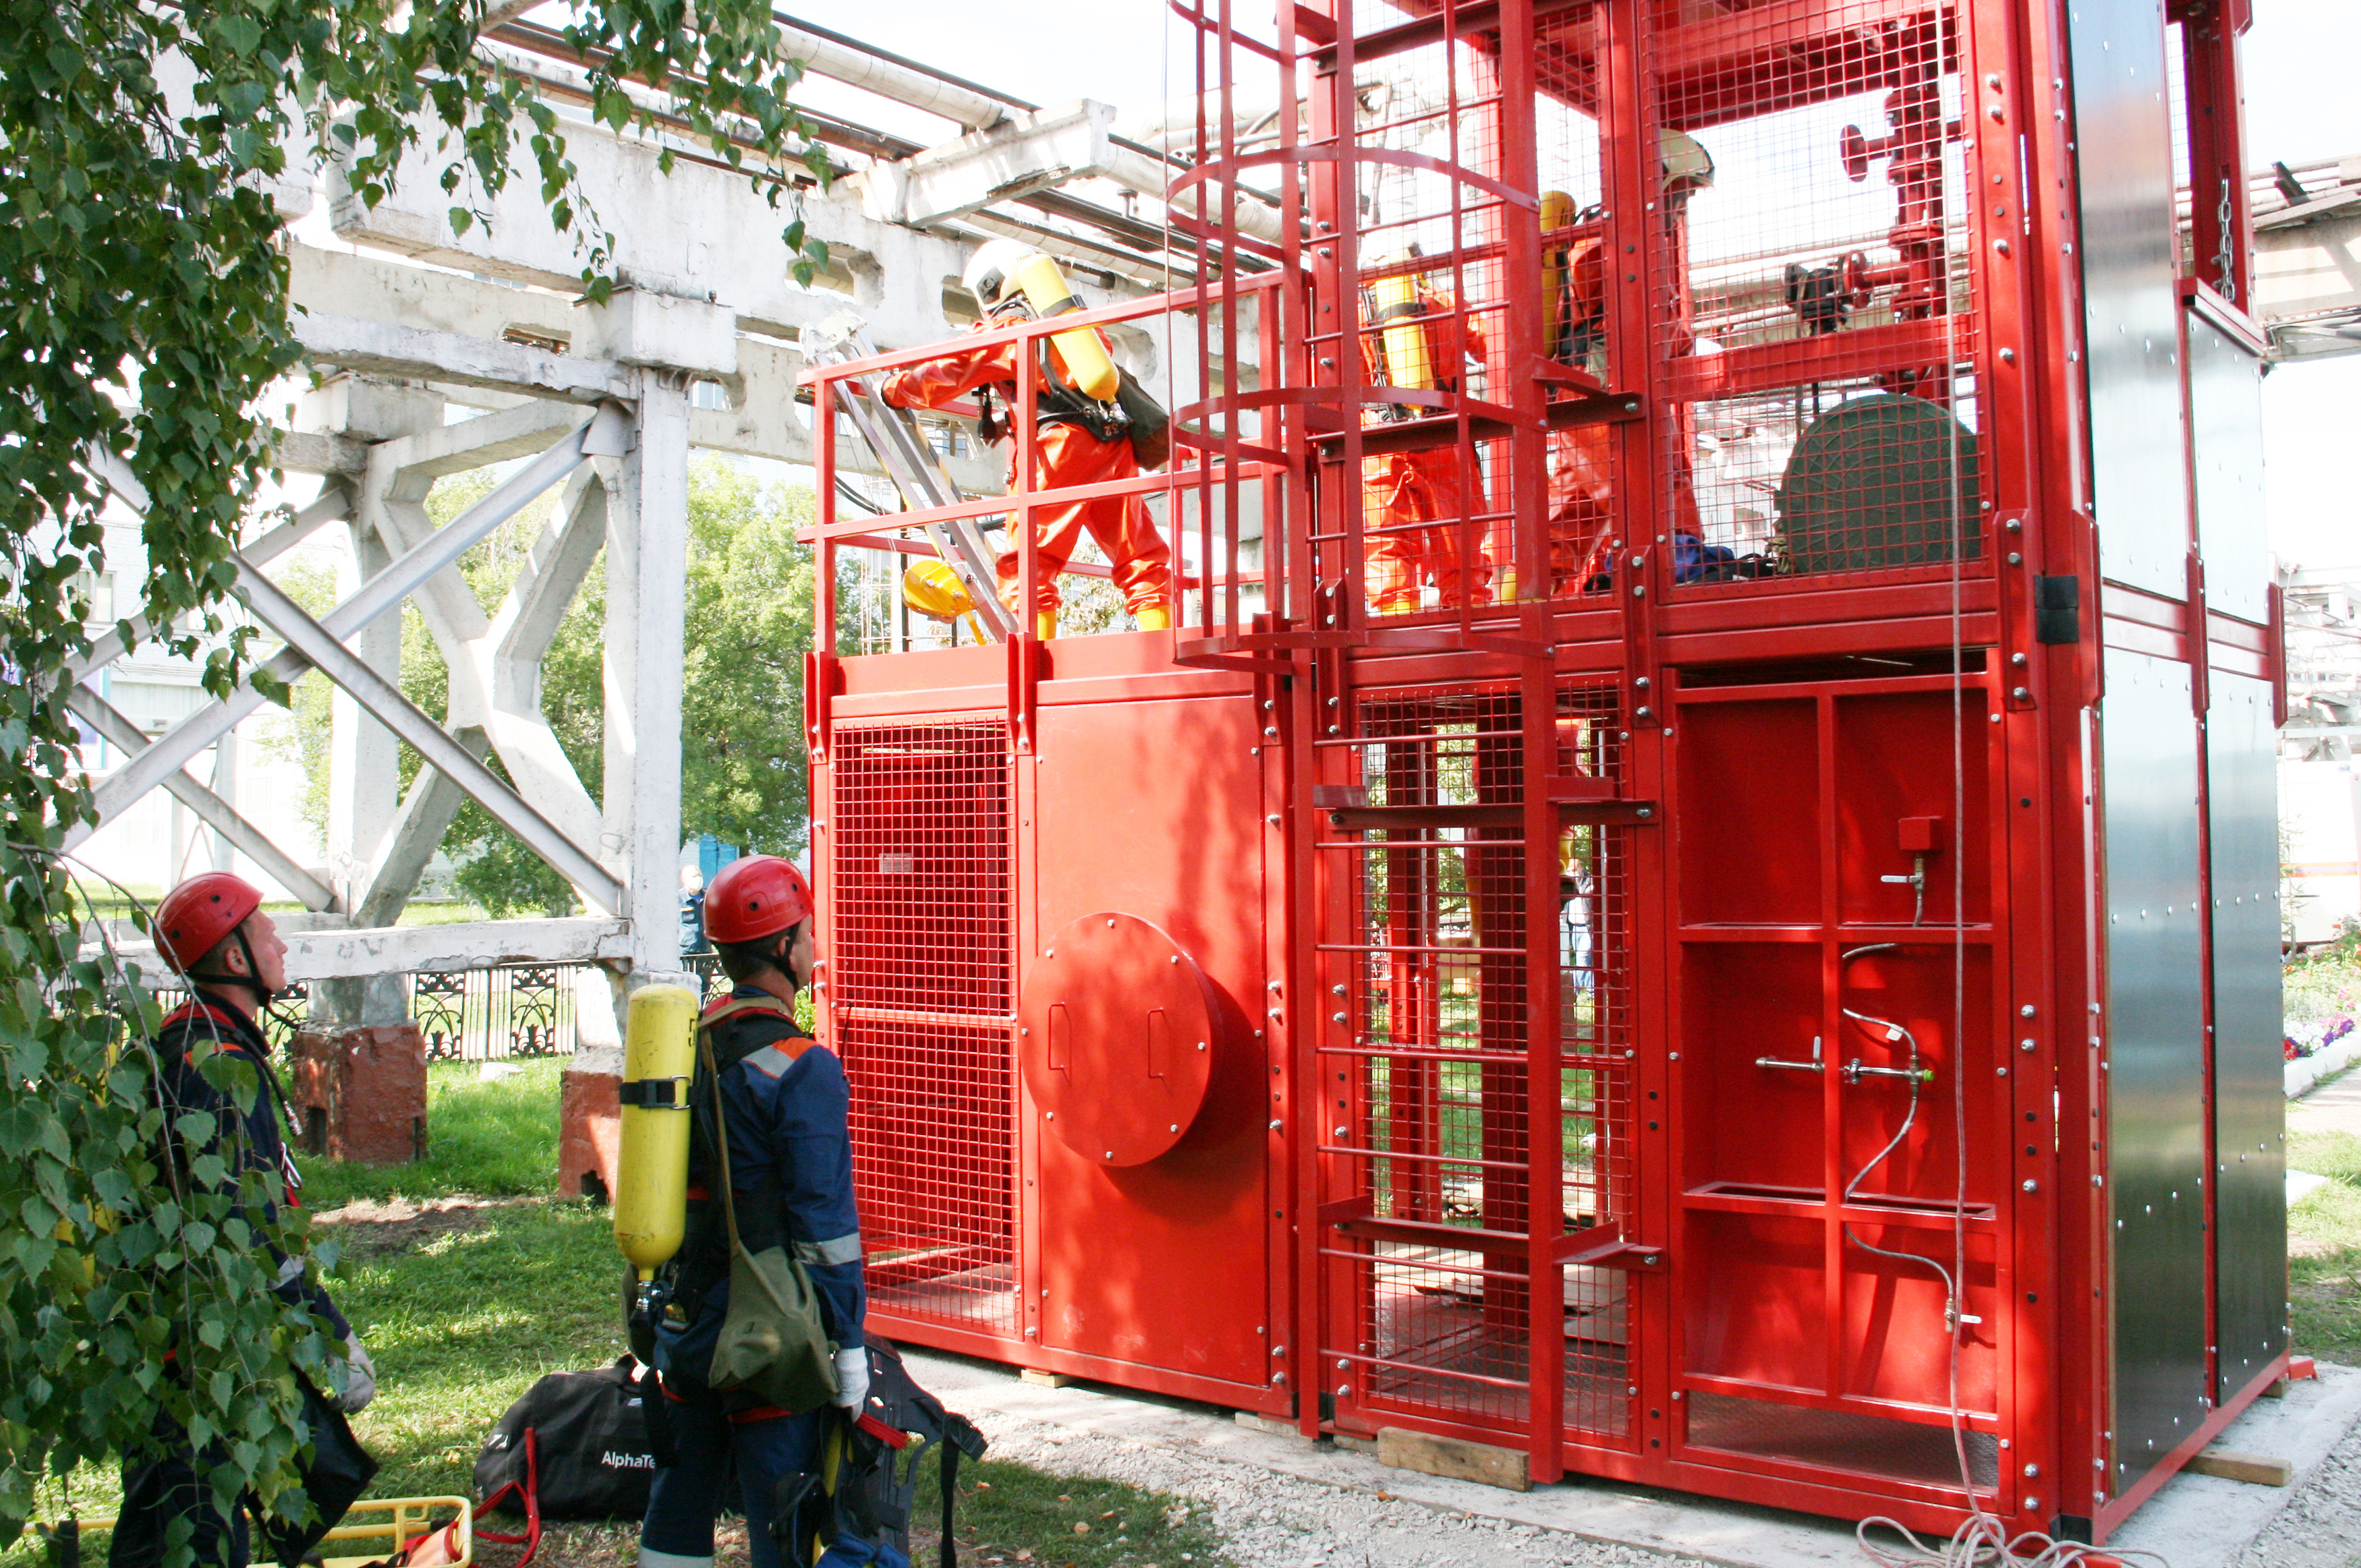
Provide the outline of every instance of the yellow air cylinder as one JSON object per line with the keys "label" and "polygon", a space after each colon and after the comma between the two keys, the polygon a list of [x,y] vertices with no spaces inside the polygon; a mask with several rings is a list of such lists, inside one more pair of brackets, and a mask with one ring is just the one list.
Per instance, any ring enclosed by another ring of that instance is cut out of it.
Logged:
{"label": "yellow air cylinder", "polygon": [[[1379,326],[1387,385],[1419,389],[1429,389],[1435,384],[1424,331],[1420,320],[1422,311],[1417,274],[1405,272],[1380,277],[1367,286],[1376,325]],[[1375,258],[1377,266],[1389,266],[1409,258],[1397,253]]]}
{"label": "yellow air cylinder", "polygon": [[1565,241],[1549,237],[1573,223],[1577,212],[1572,197],[1563,191],[1553,190],[1543,192],[1539,205],[1539,226],[1543,234],[1543,316],[1545,330],[1553,339],[1556,335],[1567,285],[1568,247]]}
{"label": "yellow air cylinder", "polygon": [[[1102,402],[1115,400],[1119,384],[1118,371],[1096,329],[1087,327],[1053,334],[1052,339],[1076,385],[1084,395]],[[1023,294],[1036,319],[1045,319],[1082,309],[1082,305],[1052,258],[1038,253],[1010,272],[1007,285]]]}
{"label": "yellow air cylinder", "polygon": [[627,1019],[616,1190],[612,1201],[612,1227],[618,1246],[644,1283],[676,1252],[683,1242],[690,1134],[689,1092],[695,1068],[697,997],[686,988],[659,984],[643,987],[631,996]]}

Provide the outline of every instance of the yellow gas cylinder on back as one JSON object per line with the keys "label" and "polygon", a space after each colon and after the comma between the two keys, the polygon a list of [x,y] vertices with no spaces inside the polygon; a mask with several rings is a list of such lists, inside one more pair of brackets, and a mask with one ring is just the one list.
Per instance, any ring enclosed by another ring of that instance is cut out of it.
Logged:
{"label": "yellow gas cylinder on back", "polygon": [[616,1190],[612,1201],[612,1229],[618,1245],[643,1284],[678,1251],[684,1237],[690,1133],[689,1093],[695,1069],[697,996],[684,987],[656,984],[643,987],[631,995],[627,1016]]}
{"label": "yellow gas cylinder on back", "polygon": [[[1380,333],[1385,385],[1426,390],[1435,384],[1422,323],[1423,304],[1419,293],[1420,278],[1416,272],[1392,272],[1367,284],[1368,313]],[[1389,269],[1407,262],[1416,256],[1416,251],[1387,253],[1372,258],[1373,266]]]}
{"label": "yellow gas cylinder on back", "polygon": [[1569,247],[1564,239],[1552,236],[1575,223],[1577,210],[1571,195],[1560,190],[1543,191],[1539,203],[1539,225],[1543,235],[1543,316],[1545,344],[1551,358],[1568,357],[1565,342],[1571,334],[1568,268]]}
{"label": "yellow gas cylinder on back", "polygon": [[[1096,329],[1085,327],[1053,334],[1052,338],[1077,388],[1086,396],[1102,402],[1115,400],[1120,381],[1117,368]],[[1038,252],[1008,273],[1008,286],[1022,293],[1037,320],[1082,310],[1082,303],[1051,257]]]}

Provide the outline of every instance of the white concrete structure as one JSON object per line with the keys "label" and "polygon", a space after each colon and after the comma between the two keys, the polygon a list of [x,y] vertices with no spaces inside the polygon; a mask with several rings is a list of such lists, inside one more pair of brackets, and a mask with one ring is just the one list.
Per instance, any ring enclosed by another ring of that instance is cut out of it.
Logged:
{"label": "white concrete structure", "polygon": [[[1017,232],[1060,255],[1088,304],[1137,297],[1162,284],[1167,258],[1140,248],[1155,227],[1061,195],[1062,228],[1022,203],[1122,170],[1161,195],[1162,160],[1110,138],[1115,109],[1087,101],[1038,113],[824,36],[784,40],[814,67],[944,118],[942,147],[905,148],[884,137],[861,176],[796,198],[831,261],[818,287],[798,286],[780,232],[788,214],[693,148],[664,175],[662,135],[618,137],[587,123],[566,99],[571,71],[509,7],[494,6],[485,48],[542,83],[568,121],[569,146],[598,222],[616,235],[611,301],[581,305],[577,242],[553,230],[533,179],[517,179],[463,235],[452,229],[432,133],[375,209],[357,202],[336,169],[278,192],[312,386],[277,448],[287,470],[320,476],[318,499],[239,553],[239,600],[278,647],[266,668],[282,681],[318,670],[335,686],[324,843],[302,826],[300,766],[254,766],[256,732],[276,721],[251,685],[222,701],[202,693],[194,667],[108,637],[76,677],[99,825],[77,830],[67,847],[127,882],[159,887],[203,864],[235,866],[313,912],[291,922],[292,978],[348,981],[313,992],[315,1009],[351,1025],[394,1021],[405,972],[512,959],[602,961],[625,986],[675,971],[687,466],[692,447],[807,466],[812,412],[796,400],[801,330],[851,305],[884,348],[947,339],[968,319],[956,282],[976,242]],[[587,913],[579,917],[413,927],[396,924],[456,813],[470,798],[566,879]],[[605,798],[585,789],[541,709],[540,662],[586,575],[605,560]],[[467,550],[550,492],[557,499],[505,602],[487,609],[456,568]],[[446,710],[423,714],[401,693],[401,610],[414,603],[449,670]],[[1117,352],[1142,378],[1187,401],[1195,345],[1118,328]],[[929,422],[951,479],[972,494],[1001,488],[999,458]],[[505,475],[489,494],[439,528],[423,505],[437,479],[482,468]],[[109,543],[117,574],[144,571],[132,525],[146,499],[120,465],[100,461],[126,521]],[[297,558],[335,574],[335,607],[311,616],[271,576]],[[426,762],[406,793],[399,788],[401,746]],[[100,591],[99,620],[136,595]],[[593,1019],[584,1037],[615,1041],[611,1021]]]}

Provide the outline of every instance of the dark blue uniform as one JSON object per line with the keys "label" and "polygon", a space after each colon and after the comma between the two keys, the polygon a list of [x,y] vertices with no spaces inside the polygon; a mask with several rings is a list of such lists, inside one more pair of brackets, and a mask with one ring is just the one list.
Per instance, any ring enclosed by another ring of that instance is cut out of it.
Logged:
{"label": "dark blue uniform", "polygon": [[[796,1025],[777,1000],[756,986],[741,986],[707,1014],[726,1122],[730,1173],[741,1240],[752,1252],[785,1245],[806,1266],[820,1302],[825,1331],[839,1345],[862,1343],[866,1303],[847,1118],[850,1091],[840,1061]],[[692,1140],[686,1240],[674,1267],[675,1303],[657,1333],[656,1361],[668,1399],[676,1451],[674,1464],[657,1472],[644,1519],[639,1560],[643,1568],[710,1568],[713,1525],[730,1452],[734,1451],[753,1568],[779,1568],[780,1555],[769,1531],[779,1479],[815,1468],[835,1408],[797,1413],[763,1406],[751,1394],[713,1391],[703,1380],[727,1310],[729,1243],[719,1202],[709,1196],[720,1179],[711,1143],[712,1089],[701,1068],[690,1099],[697,1132]],[[846,1568],[871,1560],[874,1548],[842,1536],[829,1555]],[[734,1003],[753,1005],[717,1017]]]}
{"label": "dark blue uniform", "polygon": [[[159,1085],[169,1121],[192,1112],[212,1115],[216,1130],[209,1139],[181,1143],[187,1159],[214,1152],[225,1157],[231,1189],[247,1171],[279,1169],[291,1202],[300,1183],[289,1157],[280,1111],[267,1068],[268,1043],[251,1020],[201,990],[193,1000],[166,1019],[158,1036]],[[222,1458],[217,1442],[201,1453],[193,1450],[184,1431],[159,1409],[150,1431],[159,1446],[153,1453],[127,1453],[124,1464],[124,1501],[109,1547],[110,1568],[150,1568],[162,1562],[167,1529],[173,1519],[184,1516],[192,1520],[194,1562],[201,1568],[245,1568],[249,1552],[248,1525],[242,1509],[226,1524],[214,1509],[211,1489],[199,1478]],[[352,1331],[322,1287],[275,1249],[270,1253],[279,1295],[327,1319],[340,1342]],[[215,1047],[247,1058],[258,1078],[250,1105],[218,1090],[190,1058],[191,1050]],[[265,1205],[262,1219],[275,1217],[276,1205]]]}

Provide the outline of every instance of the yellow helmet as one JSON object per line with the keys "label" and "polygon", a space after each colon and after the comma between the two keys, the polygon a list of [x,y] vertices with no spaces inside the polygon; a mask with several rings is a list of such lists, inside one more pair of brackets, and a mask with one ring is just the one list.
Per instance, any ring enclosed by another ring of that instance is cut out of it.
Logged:
{"label": "yellow helmet", "polygon": [[1540,227],[1545,234],[1566,226],[1574,223],[1577,211],[1576,204],[1570,193],[1558,190],[1547,190],[1541,194],[1539,207]]}
{"label": "yellow helmet", "polygon": [[903,580],[905,600],[911,608],[936,619],[949,620],[975,609],[971,594],[949,564],[939,558],[918,560],[906,568]]}

